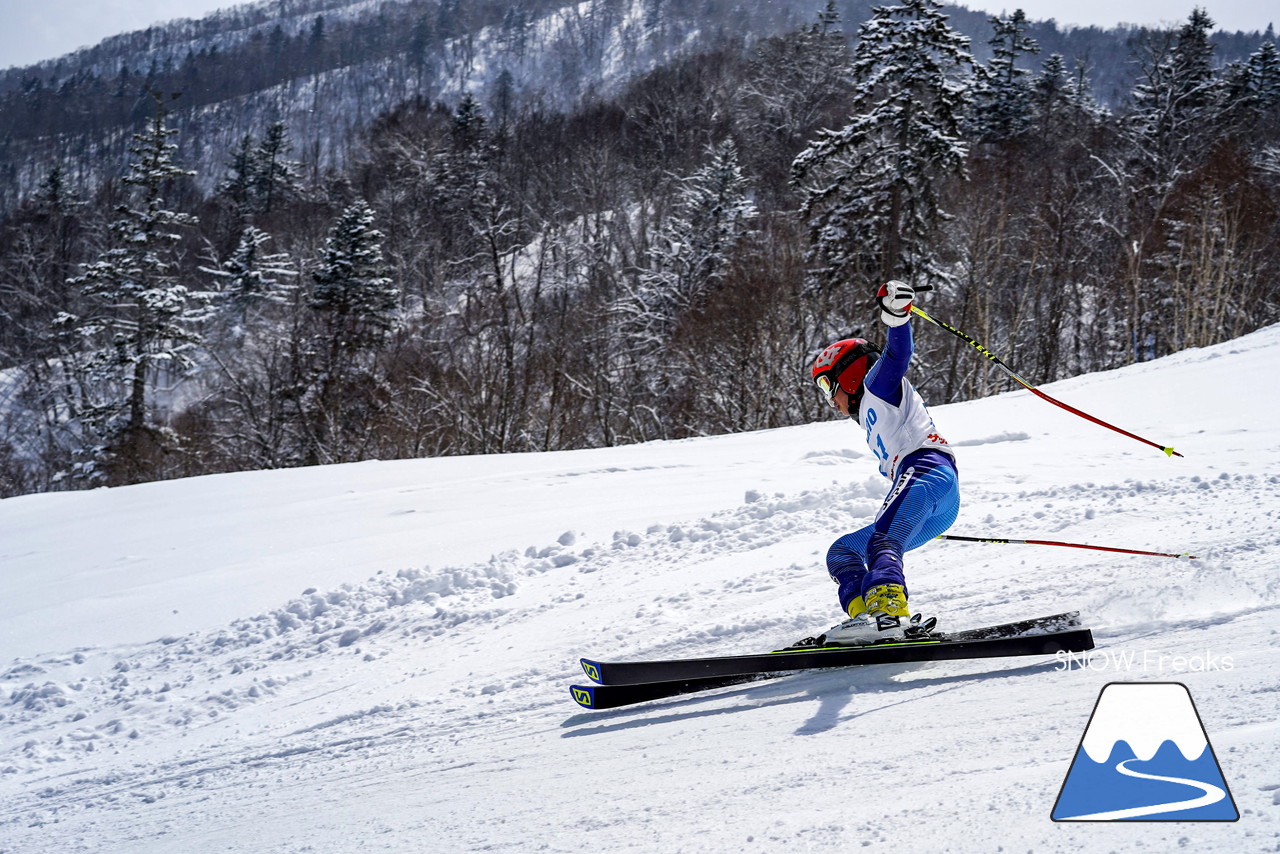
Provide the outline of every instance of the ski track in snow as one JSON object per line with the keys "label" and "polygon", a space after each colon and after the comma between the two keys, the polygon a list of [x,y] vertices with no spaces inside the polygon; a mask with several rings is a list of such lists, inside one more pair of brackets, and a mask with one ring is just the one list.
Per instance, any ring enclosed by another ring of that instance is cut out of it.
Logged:
{"label": "ski track in snow", "polygon": [[[1079,608],[1100,646],[1077,667],[1033,658],[905,665],[816,673],[606,712],[582,712],[567,697],[580,654],[614,659],[738,653],[773,648],[824,628],[839,617],[822,558],[832,539],[873,517],[887,488],[849,434],[843,446],[810,447],[795,433],[794,464],[812,473],[813,488],[789,492],[747,491],[738,507],[591,539],[572,529],[545,542],[458,566],[412,566],[299,597],[210,631],[18,659],[0,666],[0,854],[78,851],[578,851],[817,851],[940,839],[948,851],[1087,851],[1097,838],[1047,818],[1100,688],[1110,680],[1184,681],[1194,694],[1243,818],[1233,825],[1130,826],[1108,829],[1107,850],[1166,850],[1204,843],[1236,850],[1273,850],[1280,841],[1280,635],[1277,631],[1280,463],[1272,430],[1280,406],[1254,401],[1238,432],[1213,426],[1185,464],[1067,459],[1049,452],[1098,435],[1008,396],[955,409],[964,416],[1011,405],[1032,424],[1025,432],[986,429],[960,440],[963,513],[951,533],[1026,536],[1197,552],[1194,562],[1016,545],[933,543],[907,559],[913,604],[959,628]],[[1218,359],[1272,359],[1280,352],[1280,329],[1229,344],[1062,385],[1076,394],[1103,387],[1105,401],[1185,385],[1182,370],[1238,371]],[[619,449],[617,465],[547,476],[593,478],[646,467],[642,450]],[[1144,668],[1125,671],[1106,654],[1145,655]],[[1214,657],[1231,656],[1232,667],[1194,667]]]}

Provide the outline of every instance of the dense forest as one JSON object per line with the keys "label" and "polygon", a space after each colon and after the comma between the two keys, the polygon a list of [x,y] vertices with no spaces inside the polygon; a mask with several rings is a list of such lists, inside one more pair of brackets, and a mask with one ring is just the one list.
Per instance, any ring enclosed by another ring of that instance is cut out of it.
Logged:
{"label": "dense forest", "polygon": [[[569,111],[587,99],[612,98],[635,77],[683,55],[714,50],[736,41],[746,54],[760,41],[813,22],[824,0],[780,0],[744,4],[721,0],[261,0],[219,11],[199,20],[180,20],[109,38],[94,46],[27,67],[0,70],[0,217],[32,194],[56,162],[69,183],[90,194],[105,177],[122,177],[127,168],[129,138],[149,113],[148,91],[183,94],[170,115],[179,158],[203,194],[213,192],[227,151],[246,134],[283,120],[313,184],[329,169],[345,169],[363,148],[368,128],[377,117],[414,98],[456,105],[467,92],[485,103],[537,104],[539,110]],[[1142,71],[1128,45],[1151,35],[1137,26],[1059,28],[1053,20],[1026,22],[1026,32],[1046,55],[1061,54],[1071,71],[1084,64],[1092,93],[1103,107],[1124,104]],[[944,6],[951,27],[970,38],[973,56],[981,63],[990,59],[988,16],[960,6]],[[1216,64],[1245,60],[1259,45],[1258,33],[1214,32]],[[868,20],[876,0],[836,0],[833,9],[847,22]]]}
{"label": "dense forest", "polygon": [[[1021,12],[989,19],[978,44],[960,32],[935,0],[904,0],[851,23],[834,2],[800,28],[755,40],[727,33],[615,85],[565,101],[530,96],[511,75],[452,99],[416,93],[371,121],[341,163],[322,166],[286,121],[264,119],[220,153],[215,174],[199,174],[182,161],[176,116],[193,93],[146,78],[125,86],[131,134],[121,171],[89,181],[52,161],[35,188],[0,223],[0,496],[236,470],[414,456],[552,450],[786,426],[826,416],[805,370],[814,353],[838,334],[879,335],[868,295],[891,276],[926,288],[929,310],[970,333],[1040,383],[1240,336],[1280,316],[1280,52],[1269,31],[1237,59],[1224,62],[1209,14],[1195,8],[1176,29],[1132,31],[1126,50],[1133,82],[1113,103],[1101,104],[1088,65],[1045,50]],[[965,399],[1006,389],[1003,378],[952,336],[920,334],[915,378],[930,403]],[[283,33],[281,62],[306,62],[309,32]]]}

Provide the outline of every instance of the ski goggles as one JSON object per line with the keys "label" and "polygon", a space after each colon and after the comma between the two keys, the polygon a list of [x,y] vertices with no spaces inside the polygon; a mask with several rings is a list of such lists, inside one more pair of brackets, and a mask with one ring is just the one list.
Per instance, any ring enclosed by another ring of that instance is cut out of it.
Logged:
{"label": "ski goggles", "polygon": [[837,386],[828,374],[823,374],[815,379],[815,383],[819,389],[823,392],[829,405],[835,408],[836,404],[834,396]]}

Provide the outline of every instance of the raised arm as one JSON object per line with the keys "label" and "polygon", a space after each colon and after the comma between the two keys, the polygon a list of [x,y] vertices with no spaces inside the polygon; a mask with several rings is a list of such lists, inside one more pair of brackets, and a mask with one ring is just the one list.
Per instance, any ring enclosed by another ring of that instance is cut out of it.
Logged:
{"label": "raised arm", "polygon": [[913,337],[910,323],[905,323],[899,326],[889,328],[887,346],[869,373],[866,381],[869,391],[877,397],[895,406],[901,405],[901,383],[907,371],[914,349]]}

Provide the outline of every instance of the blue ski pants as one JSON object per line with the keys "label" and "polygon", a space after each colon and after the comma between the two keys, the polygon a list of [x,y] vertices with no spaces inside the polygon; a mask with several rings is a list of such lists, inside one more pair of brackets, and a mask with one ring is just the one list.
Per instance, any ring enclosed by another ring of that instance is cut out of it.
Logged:
{"label": "blue ski pants", "polygon": [[827,555],[827,567],[831,577],[838,583],[841,608],[847,612],[849,604],[872,588],[882,584],[897,583],[906,586],[903,568],[903,552],[919,547],[949,529],[956,519],[960,503],[957,471],[953,459],[947,454],[930,450],[910,455],[904,459],[893,486],[872,524],[841,537],[832,544]]}

